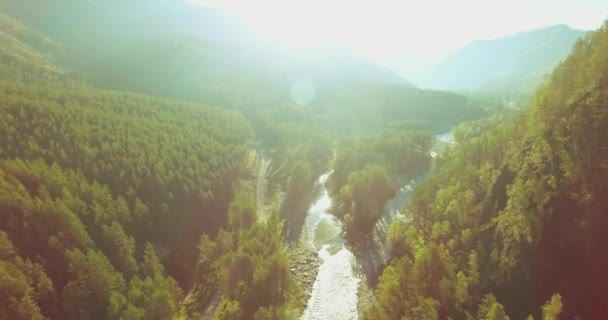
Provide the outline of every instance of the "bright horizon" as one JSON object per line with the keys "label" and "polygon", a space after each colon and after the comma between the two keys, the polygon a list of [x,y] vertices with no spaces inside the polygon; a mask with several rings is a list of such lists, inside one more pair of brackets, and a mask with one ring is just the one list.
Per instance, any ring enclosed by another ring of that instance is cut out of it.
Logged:
{"label": "bright horizon", "polygon": [[355,2],[343,0],[261,0],[257,1],[225,0],[186,0],[206,6],[218,8],[235,16],[272,41],[297,50],[308,50],[331,45],[343,46],[366,58],[383,65],[394,65],[410,59],[415,65],[432,63],[475,40],[497,38],[528,30],[559,24],[566,24],[573,28],[588,30],[597,29],[608,16],[608,1],[602,0],[557,1],[545,0],[528,1],[524,0],[500,1],[467,0],[455,2],[431,1],[362,0]]}

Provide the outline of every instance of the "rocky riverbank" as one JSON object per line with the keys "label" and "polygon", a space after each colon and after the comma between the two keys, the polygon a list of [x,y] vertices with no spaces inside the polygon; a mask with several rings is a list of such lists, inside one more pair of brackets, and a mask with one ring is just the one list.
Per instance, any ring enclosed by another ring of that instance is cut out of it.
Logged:
{"label": "rocky riverbank", "polygon": [[298,307],[304,310],[311,295],[313,285],[317,275],[321,261],[316,252],[304,245],[295,245],[288,249],[288,264],[298,289]]}

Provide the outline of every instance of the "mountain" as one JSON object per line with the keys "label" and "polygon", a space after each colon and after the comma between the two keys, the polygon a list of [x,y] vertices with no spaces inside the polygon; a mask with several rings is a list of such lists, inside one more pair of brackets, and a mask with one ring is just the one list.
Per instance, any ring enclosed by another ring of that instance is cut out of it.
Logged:
{"label": "mountain", "polygon": [[0,62],[0,79],[9,79],[32,83],[74,83],[79,81],[67,69],[57,65],[56,58],[62,54],[63,49],[59,43],[51,39],[45,35],[30,28],[16,20],[0,12]]}
{"label": "mountain", "polygon": [[[249,27],[221,11],[182,1],[131,1],[127,3],[112,0],[92,1],[59,0],[47,3],[42,11],[38,7],[38,1],[27,0],[16,2],[0,0],[0,6],[19,19],[38,30],[42,30],[65,46],[64,63],[78,68],[94,76],[101,72],[101,79],[93,79],[99,84],[120,85],[120,78],[129,84],[129,78],[144,79],[146,75],[137,76],[143,72],[155,72],[162,73],[172,70],[167,76],[192,75],[180,85],[201,87],[221,81],[230,81],[232,77],[242,78],[243,73],[251,71],[268,76],[303,71],[321,73],[326,76],[328,71],[341,73],[345,76],[401,83],[408,86],[413,85],[392,71],[355,56],[347,50],[339,48],[328,48],[309,53],[305,56],[272,47],[259,35],[252,32]],[[140,89],[151,91],[145,84]],[[222,68],[219,74],[214,74],[217,68]],[[285,79],[273,79],[280,82]],[[202,78],[199,71],[204,71]],[[128,73],[138,71],[133,75]],[[259,83],[259,78],[253,84]]]}
{"label": "mountain", "polygon": [[573,29],[565,25],[556,25],[550,27],[533,30],[498,39],[475,41],[469,45],[451,54],[440,62],[433,70],[427,83],[428,87],[459,91],[480,91],[513,94],[522,93],[531,94],[544,77],[557,63],[568,55],[573,45],[585,32],[581,30]]}
{"label": "mountain", "polygon": [[[122,2],[113,0],[97,1],[61,0],[45,3],[44,11],[38,8],[38,1],[26,0],[17,2],[0,0],[0,8],[37,30],[41,30],[63,45],[64,53],[57,60],[67,68],[77,70],[85,76],[90,84],[97,87],[140,93],[239,109],[249,114],[280,108],[301,109],[310,114],[302,119],[312,119],[314,123],[329,124],[335,129],[350,133],[362,133],[396,123],[438,129],[476,117],[483,113],[480,109],[470,107],[467,99],[455,94],[415,89],[413,84],[388,68],[375,64],[339,47],[328,47],[303,54],[274,46],[241,23],[223,12],[182,1],[177,2],[164,0]],[[295,96],[303,83],[312,95],[306,102]],[[449,122],[439,116],[446,112],[454,115]],[[348,126],[341,125],[345,115],[351,119]],[[420,118],[416,110],[425,110],[427,116]],[[391,100],[382,95],[390,92]]]}

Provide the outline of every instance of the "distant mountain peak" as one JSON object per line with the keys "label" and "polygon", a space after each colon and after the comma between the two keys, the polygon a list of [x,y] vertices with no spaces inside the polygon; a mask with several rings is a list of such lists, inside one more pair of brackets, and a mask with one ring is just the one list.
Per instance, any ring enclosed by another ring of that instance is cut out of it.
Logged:
{"label": "distant mountain peak", "polygon": [[[585,31],[572,28],[564,23],[525,31],[500,38],[477,40],[449,55],[436,65],[429,78],[427,85],[432,88],[449,90],[466,91],[484,90],[489,87],[495,90],[507,93],[516,88],[521,91],[522,86],[529,88],[523,90],[532,93],[542,79],[544,74],[550,71],[560,60],[568,55],[574,42],[583,35]],[[522,80],[527,83],[522,85]]]}

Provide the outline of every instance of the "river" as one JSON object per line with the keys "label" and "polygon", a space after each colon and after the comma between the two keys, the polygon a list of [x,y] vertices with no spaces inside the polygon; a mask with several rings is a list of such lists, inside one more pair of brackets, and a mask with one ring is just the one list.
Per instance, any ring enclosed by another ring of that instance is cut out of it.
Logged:
{"label": "river", "polygon": [[[350,250],[345,246],[342,236],[342,223],[329,212],[332,202],[326,187],[327,181],[332,172],[331,171],[322,175],[317,181],[317,185],[321,190],[321,197],[309,208],[302,233],[303,240],[316,250],[322,260],[307,306],[301,320],[349,320],[358,319],[357,307],[359,283],[366,280],[364,274],[361,270],[361,265]],[[407,219],[400,211],[410,200],[414,186],[425,178],[425,174],[406,183],[385,205],[385,215],[379,220],[374,229],[374,240],[378,245],[377,258],[371,259],[373,268],[379,271],[388,260],[390,252],[386,245],[387,231],[390,224],[394,219],[399,218]],[[446,146],[454,143],[451,131],[435,135],[436,145],[430,153],[433,158],[443,151]]]}
{"label": "river", "polygon": [[327,211],[331,208],[331,199],[325,186],[331,171],[321,176],[317,182],[322,191],[320,198],[310,208],[305,222],[303,236],[305,240],[318,251],[319,256],[322,260],[307,307],[302,317],[303,320],[312,320],[331,319],[335,320],[346,319],[357,319],[357,292],[360,279],[356,273],[354,267],[356,260],[351,251],[345,247],[342,237],[342,223]]}

